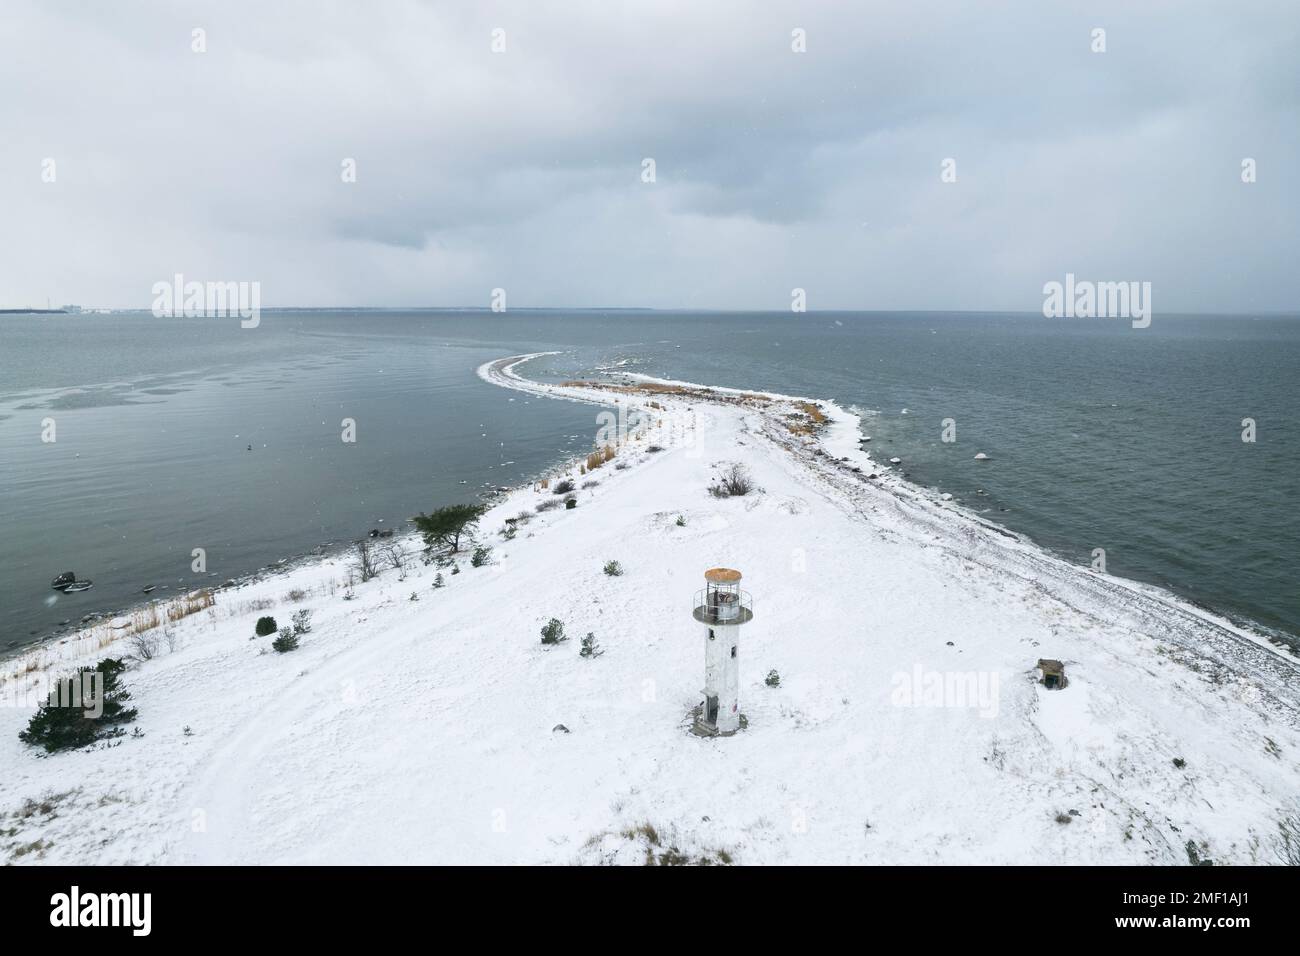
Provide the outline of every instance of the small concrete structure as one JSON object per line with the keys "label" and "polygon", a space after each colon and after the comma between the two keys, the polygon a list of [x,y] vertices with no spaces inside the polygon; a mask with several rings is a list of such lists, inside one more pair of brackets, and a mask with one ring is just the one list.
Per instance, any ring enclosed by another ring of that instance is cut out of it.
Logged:
{"label": "small concrete structure", "polygon": [[715,568],[705,572],[706,587],[695,594],[693,618],[705,626],[705,686],[702,692],[704,699],[696,714],[695,732],[700,734],[730,736],[742,727],[743,720],[739,710],[739,627],[753,619],[752,600],[749,594],[739,588],[741,573],[733,569]]}
{"label": "small concrete structure", "polygon": [[1064,689],[1068,684],[1064,671],[1064,665],[1061,661],[1052,659],[1039,659],[1037,666],[1042,674],[1041,682],[1047,689]]}

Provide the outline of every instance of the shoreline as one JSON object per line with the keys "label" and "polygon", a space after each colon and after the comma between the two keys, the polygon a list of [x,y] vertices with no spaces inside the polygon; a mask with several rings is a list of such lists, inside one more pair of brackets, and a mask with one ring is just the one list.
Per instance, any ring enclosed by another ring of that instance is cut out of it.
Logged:
{"label": "shoreline", "polygon": [[[642,378],[625,383],[535,383],[518,369],[536,353],[481,364],[480,378],[513,389],[645,416],[645,424],[618,435],[616,454],[584,474],[582,458],[563,460],[541,477],[573,479],[574,510],[539,479],[492,498],[474,540],[493,549],[480,567],[465,549],[448,564],[412,560],[367,582],[348,582],[350,555],[333,553],[219,594],[216,604],[173,623],[171,639],[125,672],[141,735],[42,759],[16,739],[36,701],[0,708],[0,835],[0,863],[641,863],[647,825],[693,857],[723,852],[740,863],[1020,863],[1040,861],[1103,863],[1186,863],[1188,850],[1225,863],[1275,863],[1279,821],[1295,818],[1300,701],[1293,658],[1167,593],[1082,570],[883,469],[857,447],[857,416],[824,401]],[[749,725],[731,739],[694,737],[689,728],[703,666],[702,636],[688,606],[705,567],[741,568],[756,611],[743,636],[741,703]],[[277,655],[252,627],[262,613],[283,622],[301,608],[315,615],[299,650]],[[40,674],[131,652],[129,640],[46,661],[47,671],[0,679],[0,693],[37,685]],[[722,500],[706,491],[721,466],[737,460],[754,471],[754,493]],[[923,682],[974,676],[992,699],[928,701]],[[1063,661],[1070,685],[1049,691],[1033,676],[1040,657]],[[538,629],[552,617],[566,622],[569,640],[553,648],[538,643]],[[49,798],[57,813],[22,817],[22,801]],[[603,652],[596,660],[577,654],[582,634],[594,633]],[[192,827],[193,808],[204,808],[204,829]],[[392,539],[419,550],[414,532]],[[626,574],[601,573],[614,558]]]}
{"label": "shoreline", "polygon": [[[840,487],[851,498],[866,471],[855,473],[852,468],[867,468],[877,474],[871,485],[897,494],[898,505],[930,510],[930,520],[942,511],[957,516],[986,533],[1007,539],[1044,561],[1125,592],[1125,596],[1169,605],[1180,617],[1196,619],[1207,628],[1273,653],[1300,673],[1300,656],[1250,623],[1239,623],[1207,606],[1155,585],[1111,575],[1099,575],[1048,550],[1027,536],[988,519],[956,501],[945,501],[936,490],[899,475],[890,464],[878,462],[856,439],[861,435],[861,416],[826,399],[656,377],[637,372],[607,371],[601,375],[646,384],[693,390],[706,402],[708,394],[733,398],[757,395],[772,402],[813,404],[829,412],[829,429],[804,444],[818,449],[849,484]],[[11,663],[69,644],[82,644],[152,606],[164,606],[196,592],[230,593],[307,568],[325,567],[347,558],[351,542],[333,542],[229,579],[235,581],[190,589],[96,614],[96,619],[31,643],[0,649],[0,686],[14,674]],[[616,394],[602,394],[601,385],[617,386],[617,382],[591,382],[586,389],[526,379],[515,370],[534,359],[563,352],[550,350],[507,356],[480,364],[473,372],[488,384],[546,398],[616,408]],[[480,500],[487,505],[537,482],[538,475],[522,484],[480,493]],[[412,536],[410,529],[399,529],[398,536]]]}
{"label": "shoreline", "polygon": [[[759,396],[773,402],[813,404],[829,412],[829,427],[797,452],[787,440],[787,450],[796,456],[812,447],[841,473],[841,491],[850,497],[865,484],[853,468],[871,469],[877,476],[870,486],[895,493],[899,507],[920,508],[932,520],[940,513],[954,514],[984,532],[1009,540],[1040,559],[1091,581],[1126,592],[1124,596],[1164,604],[1181,617],[1194,619],[1214,633],[1267,650],[1300,673],[1300,656],[1249,623],[1238,623],[1213,609],[1158,586],[1120,577],[1097,574],[1048,550],[1027,536],[988,519],[956,501],[945,501],[936,490],[898,475],[890,464],[878,462],[859,443],[861,417],[830,400],[750,389],[703,384],[619,370],[601,372],[608,378],[686,389],[701,396]],[[80,652],[62,657],[83,658],[87,642],[101,640],[104,632],[152,606],[161,607],[200,591],[236,593],[244,588],[288,575],[297,570],[331,565],[346,559],[352,544],[334,542],[229,579],[235,582],[188,589],[160,599],[145,600],[111,611],[98,613],[95,620],[28,644],[0,649],[0,684],[22,672],[32,672],[27,659],[69,644],[80,645]],[[487,384],[542,397],[608,407],[617,405],[616,393],[601,394],[602,383],[593,382],[585,389],[536,381],[519,375],[516,368],[534,359],[563,353],[549,350],[493,359],[475,368],[476,375]],[[479,494],[485,505],[533,484],[541,475],[515,486]],[[410,537],[414,532],[399,529],[398,537]],[[58,660],[44,662],[41,669],[58,665]]]}
{"label": "shoreline", "polygon": [[[844,479],[840,487],[850,495],[859,488],[873,487],[895,493],[899,506],[913,508],[926,521],[949,513],[989,534],[1013,543],[1061,577],[1077,574],[1083,582],[1123,592],[1122,597],[1154,602],[1185,619],[1195,620],[1212,634],[1218,632],[1253,648],[1266,650],[1300,674],[1300,657],[1250,624],[1240,624],[1215,610],[1156,585],[1096,572],[1066,560],[1022,534],[990,520],[957,501],[943,500],[939,492],[897,474],[891,465],[876,461],[859,443],[861,417],[830,400],[660,378],[640,373],[617,371],[602,374],[658,385],[678,387],[726,396],[758,395],[779,403],[813,403],[830,412],[832,435],[804,445],[821,449]],[[526,379],[514,370],[529,360],[559,352],[538,352],[486,362],[478,368],[479,377],[494,384],[548,397],[607,404],[564,387]],[[852,469],[869,466],[880,476],[869,485]],[[789,440],[782,439],[792,454],[800,454]]]}

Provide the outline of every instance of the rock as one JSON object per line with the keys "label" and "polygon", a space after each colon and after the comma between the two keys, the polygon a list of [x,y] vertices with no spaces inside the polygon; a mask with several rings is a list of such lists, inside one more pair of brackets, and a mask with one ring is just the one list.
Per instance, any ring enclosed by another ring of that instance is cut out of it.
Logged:
{"label": "rock", "polygon": [[974,456],[974,460],[981,461],[990,460],[990,456],[983,452],[979,452]]}
{"label": "rock", "polygon": [[953,497],[951,493],[943,493],[941,496],[941,500],[946,501],[950,501]]}
{"label": "rock", "polygon": [[562,724],[556,724],[552,729],[553,734],[558,731],[569,735],[570,731],[566,726]]}
{"label": "rock", "polygon": [[890,464],[895,465],[901,464],[901,458],[893,457],[889,459]]}
{"label": "rock", "polygon": [[77,580],[74,572],[69,571],[59,574],[51,583],[51,587],[57,590],[59,590],[73,583]]}

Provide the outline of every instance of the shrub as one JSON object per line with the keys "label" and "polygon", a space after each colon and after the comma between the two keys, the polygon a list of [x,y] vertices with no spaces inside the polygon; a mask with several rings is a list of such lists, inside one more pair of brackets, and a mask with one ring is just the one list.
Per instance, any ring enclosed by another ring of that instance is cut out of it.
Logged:
{"label": "shrub", "polygon": [[608,576],[622,576],[624,571],[620,563],[616,559],[606,562],[603,568],[604,573]]}
{"label": "shrub", "polygon": [[558,495],[566,494],[573,491],[575,486],[573,481],[565,479],[556,483],[553,489],[553,494]]}
{"label": "shrub", "polygon": [[557,500],[551,499],[542,502],[536,505],[536,511],[539,513],[546,512],[560,507],[561,502]]}
{"label": "shrub", "polygon": [[1278,822],[1279,836],[1280,837],[1277,849],[1277,857],[1281,863],[1291,866],[1300,866],[1300,816],[1296,815],[1283,816]]}
{"label": "shrub", "polygon": [[541,643],[547,645],[552,645],[560,643],[567,639],[564,632],[564,625],[558,618],[551,618],[541,629]]}
{"label": "shrub", "polygon": [[272,643],[272,647],[279,653],[285,653],[299,648],[299,641],[297,636],[290,627],[285,627],[280,630],[279,635]]}
{"label": "shrub", "polygon": [[154,631],[147,631],[142,633],[135,634],[131,639],[131,645],[134,651],[134,657],[142,661],[147,661],[152,659],[157,655],[160,644],[160,637]]}
{"label": "shrub", "polygon": [[445,580],[441,572],[438,572],[435,576],[432,586],[435,589],[441,588],[445,586]]}
{"label": "shrub", "polygon": [[255,632],[258,637],[265,636],[277,632],[278,626],[273,616],[263,616],[258,619],[255,626]]}
{"label": "shrub", "polygon": [[290,589],[285,596],[286,600],[292,603],[298,603],[305,599],[306,595],[306,591],[300,588]]}
{"label": "shrub", "polygon": [[599,484],[599,482],[595,480],[589,480],[582,483],[581,486],[582,489],[589,489],[597,487]]}
{"label": "shrub", "polygon": [[515,539],[517,532],[517,527],[512,523],[508,523],[500,532],[503,539],[509,541]]}
{"label": "shrub", "polygon": [[[1215,866],[1214,860],[1207,857],[1202,857],[1195,842],[1189,838],[1185,845],[1185,851],[1191,866]],[[1206,849],[1204,842],[1199,850]]]}
{"label": "shrub", "polygon": [[354,550],[357,562],[356,567],[359,572],[361,581],[365,582],[371,580],[379,574],[376,549],[374,545],[367,539],[360,539],[354,542]]}
{"label": "shrub", "polygon": [[653,444],[648,446],[646,450],[649,453],[658,453],[664,450],[661,445]]}
{"label": "shrub", "polygon": [[449,548],[452,553],[458,552],[461,536],[478,521],[486,510],[485,505],[475,504],[456,504],[437,509],[428,515],[422,513],[411,521],[421,533],[427,547],[432,548],[440,546]]}
{"label": "shrub", "polygon": [[581,640],[580,657],[591,658],[599,656],[603,653],[597,642],[593,632],[589,632]]}
{"label": "shrub", "polygon": [[130,700],[130,694],[118,686],[118,677],[125,668],[121,659],[106,658],[93,668],[80,668],[74,678],[62,680],[47,702],[42,703],[18,738],[29,745],[43,747],[47,752],[84,747],[106,738],[124,736],[124,731],[118,725],[135,720],[137,709],[124,707],[124,702]]}
{"label": "shrub", "polygon": [[312,631],[311,621],[312,611],[305,609],[295,612],[292,618],[292,633],[296,636],[308,633]]}
{"label": "shrub", "polygon": [[780,685],[780,677],[778,671],[772,668],[765,679],[765,684],[770,687],[776,687]]}
{"label": "shrub", "polygon": [[481,545],[476,547],[472,555],[470,563],[474,567],[480,567],[489,563],[492,551],[490,547]]}
{"label": "shrub", "polygon": [[679,514],[676,519],[676,526],[680,527],[684,527],[687,525],[687,521],[685,517]]}
{"label": "shrub", "polygon": [[743,496],[754,490],[753,482],[747,470],[741,464],[733,464],[722,472],[717,483],[709,488],[709,493],[715,497],[724,498],[735,496]]}

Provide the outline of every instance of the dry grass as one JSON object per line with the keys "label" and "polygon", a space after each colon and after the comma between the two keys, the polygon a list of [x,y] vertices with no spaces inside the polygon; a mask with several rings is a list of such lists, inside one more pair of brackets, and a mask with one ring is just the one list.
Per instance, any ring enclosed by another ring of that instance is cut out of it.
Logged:
{"label": "dry grass", "polygon": [[753,393],[723,393],[710,388],[648,382],[631,385],[620,385],[578,380],[562,382],[562,387],[588,388],[624,394],[647,395],[666,395],[731,404],[767,406],[772,400],[766,396]]}
{"label": "dry grass", "polygon": [[156,601],[136,610],[132,613],[130,625],[126,630],[129,635],[139,634],[159,626],[161,622],[159,615],[159,605]]}
{"label": "dry grass", "polygon": [[705,849],[701,852],[682,851],[671,839],[666,841],[652,824],[645,822],[634,827],[623,830],[620,835],[631,842],[645,841],[644,866],[697,866],[732,865],[734,859],[728,851],[721,849]]}
{"label": "dry grass", "polygon": [[241,616],[273,608],[276,603],[273,599],[265,598],[250,599],[225,605],[229,608],[229,616]]}
{"label": "dry grass", "polygon": [[210,589],[201,589],[181,596],[171,601],[166,607],[166,617],[169,623],[174,623],[200,611],[214,606],[216,602],[215,592]]}
{"label": "dry grass", "polygon": [[829,421],[818,405],[810,402],[798,402],[794,405],[800,411],[787,416],[791,423],[787,426],[792,433],[800,435],[810,435],[815,433]]}

